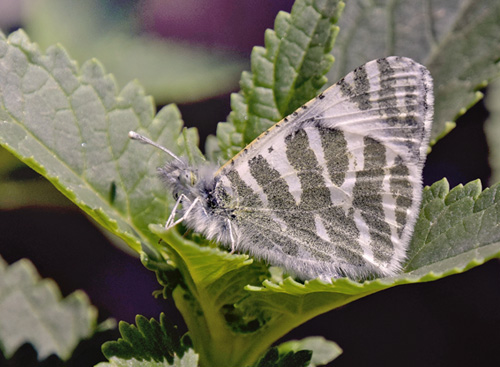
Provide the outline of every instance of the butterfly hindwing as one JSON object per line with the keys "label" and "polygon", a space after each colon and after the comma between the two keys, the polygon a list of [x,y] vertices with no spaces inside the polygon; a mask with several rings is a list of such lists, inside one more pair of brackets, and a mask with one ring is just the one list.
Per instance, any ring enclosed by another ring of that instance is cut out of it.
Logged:
{"label": "butterfly hindwing", "polygon": [[362,278],[369,274],[391,275],[397,271],[403,261],[419,208],[421,196],[421,174],[429,138],[432,115],[432,82],[427,69],[412,60],[398,56],[372,61],[356,69],[330,88],[264,133],[216,173],[217,190],[224,192],[225,204],[232,211],[237,250],[247,251],[304,278],[344,276]]}

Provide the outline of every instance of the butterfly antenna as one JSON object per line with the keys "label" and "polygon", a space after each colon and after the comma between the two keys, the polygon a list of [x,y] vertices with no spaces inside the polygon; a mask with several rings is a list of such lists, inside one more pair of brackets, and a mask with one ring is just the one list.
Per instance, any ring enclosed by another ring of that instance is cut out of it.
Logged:
{"label": "butterfly antenna", "polygon": [[175,159],[181,162],[182,162],[182,160],[169,150],[166,148],[139,134],[133,131],[129,131],[128,135],[131,139],[140,141],[140,142],[151,145],[163,151],[168,154]]}

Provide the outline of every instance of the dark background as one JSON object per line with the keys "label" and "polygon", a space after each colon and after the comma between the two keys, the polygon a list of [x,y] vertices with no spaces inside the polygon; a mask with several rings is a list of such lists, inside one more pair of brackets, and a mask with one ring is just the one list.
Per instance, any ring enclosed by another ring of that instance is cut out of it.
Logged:
{"label": "dark background", "polygon": [[[344,351],[343,355],[333,362],[332,366],[369,366],[373,365],[396,366],[479,366],[500,365],[500,266],[498,260],[494,260],[464,273],[429,283],[401,286],[375,294],[318,317],[291,332],[284,340],[303,338],[312,335],[321,335],[338,343]],[[150,293],[160,288],[153,273],[142,267],[139,260],[113,247],[102,233],[78,209],[27,207],[18,210],[0,211],[0,253],[9,264],[25,256],[33,262],[42,276],[55,279],[65,296],[77,289],[83,289],[98,308],[101,321],[108,317],[133,323],[136,314],[157,318],[164,311],[169,320],[185,331],[185,325],[171,300],[154,299]],[[195,12],[183,14],[150,12],[146,29],[164,35],[229,49],[248,56],[252,46],[263,43],[264,30],[272,26],[278,10],[290,11],[292,1],[234,1],[235,6],[229,6],[226,0],[211,1],[215,9],[225,9],[212,12],[211,18]],[[424,182],[429,185],[445,176],[452,186],[480,178],[486,187],[490,173],[487,161],[488,150],[482,127],[487,113],[481,101],[459,119],[456,128],[433,148],[424,170]],[[228,94],[196,103],[179,106],[186,125],[198,127],[203,143],[207,134],[214,134],[217,123],[225,120],[230,110]],[[91,366],[103,359],[99,349],[102,342],[118,338],[118,333],[113,331],[101,334],[80,344],[68,366]],[[0,355],[0,365],[17,366],[34,366],[36,357],[31,346],[25,346],[7,363]],[[49,366],[63,365],[57,358],[52,357],[40,365]],[[28,172],[25,179],[41,179]],[[246,14],[244,18],[232,16],[232,12]]]}

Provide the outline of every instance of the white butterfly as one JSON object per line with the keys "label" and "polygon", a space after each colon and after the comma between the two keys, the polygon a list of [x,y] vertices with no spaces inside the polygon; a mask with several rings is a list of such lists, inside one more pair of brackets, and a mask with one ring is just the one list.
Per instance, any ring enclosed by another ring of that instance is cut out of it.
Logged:
{"label": "white butterfly", "polygon": [[259,136],[241,152],[219,169],[209,165],[191,166],[184,157],[178,157],[168,150],[133,132],[128,135],[132,138],[153,144],[174,158],[158,171],[177,201],[165,227],[170,228],[182,222],[188,227],[237,251],[243,251],[281,267],[303,279],[321,278],[325,280],[345,275],[358,280],[374,275],[389,276],[399,272],[413,230],[421,200],[421,176],[430,134],[433,111],[432,79],[426,68],[408,58],[391,57],[372,61],[356,69],[334,85]]}

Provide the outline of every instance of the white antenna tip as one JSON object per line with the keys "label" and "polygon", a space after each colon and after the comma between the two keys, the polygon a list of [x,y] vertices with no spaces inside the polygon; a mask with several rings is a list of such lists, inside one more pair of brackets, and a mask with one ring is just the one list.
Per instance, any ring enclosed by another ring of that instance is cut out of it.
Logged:
{"label": "white antenna tip", "polygon": [[143,136],[133,131],[129,131],[128,135],[131,139],[140,141],[140,142],[148,144],[153,146],[165,152],[175,159],[181,162],[182,162],[182,160],[169,150],[162,146]]}

